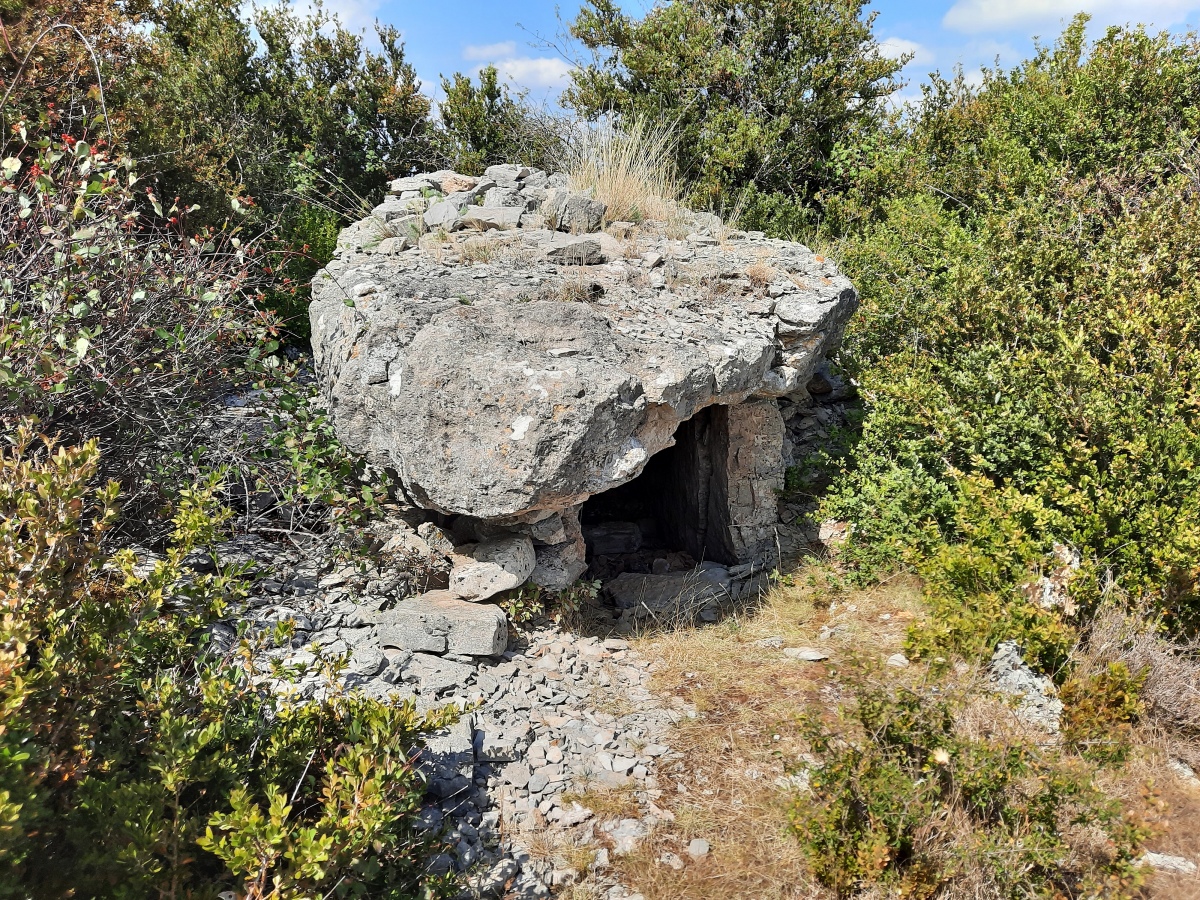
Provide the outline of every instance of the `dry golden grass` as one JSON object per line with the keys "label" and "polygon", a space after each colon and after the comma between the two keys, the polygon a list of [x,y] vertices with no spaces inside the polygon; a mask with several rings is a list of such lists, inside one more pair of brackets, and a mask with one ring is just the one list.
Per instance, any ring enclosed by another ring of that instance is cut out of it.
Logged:
{"label": "dry golden grass", "polygon": [[634,221],[651,220],[669,222],[678,217],[682,186],[676,173],[674,162],[674,142],[668,124],[651,124],[646,119],[635,119],[619,125],[608,119],[583,134],[571,147],[561,168],[569,177],[571,190],[588,192],[607,205],[606,218],[610,221]]}
{"label": "dry golden grass", "polygon": [[[661,693],[678,696],[697,707],[698,718],[681,722],[670,744],[683,758],[663,764],[658,777],[664,795],[655,802],[675,818],[659,827],[635,854],[615,861],[625,879],[650,900],[685,898],[802,898],[824,896],[807,873],[799,843],[787,830],[787,810],[797,791],[786,782],[785,760],[794,760],[805,750],[796,717],[806,708],[831,702],[826,663],[797,662],[755,642],[778,637],[783,647],[810,646],[826,649],[833,663],[852,652],[884,658],[898,649],[904,626],[919,604],[919,586],[914,579],[897,579],[871,590],[836,593],[819,573],[807,579],[773,589],[756,612],[709,628],[683,630],[637,640],[639,652],[657,661],[654,687]],[[710,841],[711,853],[695,863],[685,854],[689,841],[699,837]],[[658,860],[668,851],[686,861],[679,872]],[[819,638],[823,624],[835,629],[826,642]],[[580,801],[590,806],[603,798],[594,792]]]}
{"label": "dry golden grass", "polygon": [[461,260],[466,264],[479,263],[489,263],[495,260],[500,250],[500,242],[492,238],[481,236],[472,236],[463,241],[458,247],[458,252]]}
{"label": "dry golden grass", "polygon": [[[1149,719],[1161,727],[1192,738],[1200,738],[1200,640],[1183,645],[1165,641],[1159,618],[1147,610],[1126,611],[1114,603],[1103,608],[1097,613],[1087,639],[1072,656],[1078,673],[1085,676],[1101,671],[1111,663],[1124,663],[1131,673],[1144,675],[1145,681],[1140,693]],[[1189,764],[1200,767],[1200,747],[1196,747]]]}
{"label": "dry golden grass", "polygon": [[[920,582],[904,575],[869,589],[844,590],[819,567],[810,567],[773,588],[757,610],[708,628],[676,630],[634,639],[635,650],[655,661],[653,687],[659,694],[695,705],[698,717],[681,721],[668,743],[681,757],[663,760],[658,771],[660,824],[631,856],[611,858],[622,882],[653,900],[828,898],[832,895],[810,877],[799,841],[788,830],[788,813],[804,794],[787,779],[789,764],[802,760],[807,749],[798,716],[803,712],[831,715],[844,698],[831,671],[859,661],[878,664],[901,648],[906,626],[923,613]],[[1135,814],[1154,814],[1156,798],[1162,799],[1162,834],[1150,843],[1152,850],[1200,859],[1200,789],[1171,768],[1170,759],[1182,755],[1178,735],[1142,727],[1128,761],[1119,768],[1097,769],[1098,784]],[[954,720],[960,737],[994,744],[1058,746],[1058,740],[1020,721],[1008,701],[989,693],[978,668],[963,668],[937,682],[942,691],[965,699]],[[985,860],[976,865],[955,855],[957,874],[938,893],[939,900],[999,900],[998,887]],[[638,815],[638,799],[629,791],[593,790],[572,798],[595,811],[599,820]],[[971,823],[954,821],[953,814],[917,834],[955,854],[969,844]],[[1081,867],[1111,851],[1099,831],[1082,823],[1065,834]],[[1194,879],[1158,874],[1143,893],[1156,900],[1200,900]],[[888,682],[925,682],[932,676],[921,666],[881,669]],[[782,647],[817,647],[830,655],[826,662],[810,663],[788,660]],[[705,838],[712,847],[707,857],[693,861],[685,851],[693,838]],[[586,879],[566,896],[582,900],[595,896],[595,879]],[[867,888],[855,894],[856,900],[883,900],[884,890]],[[684,862],[679,870],[663,858],[668,852]]]}
{"label": "dry golden grass", "polygon": [[543,300],[568,303],[577,302],[584,302],[592,298],[595,282],[588,274],[585,267],[565,267],[561,268],[561,278],[548,281],[540,287],[537,298]]}
{"label": "dry golden grass", "polygon": [[757,288],[762,288],[769,284],[777,278],[778,272],[764,260],[758,260],[747,267],[745,273],[750,280],[752,285]]}

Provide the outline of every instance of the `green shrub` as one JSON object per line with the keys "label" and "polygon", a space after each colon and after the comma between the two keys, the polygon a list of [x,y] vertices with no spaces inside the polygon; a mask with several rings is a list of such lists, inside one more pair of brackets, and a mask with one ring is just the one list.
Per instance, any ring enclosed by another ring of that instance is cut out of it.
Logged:
{"label": "green shrub", "polygon": [[510,621],[520,624],[527,624],[544,617],[571,627],[578,625],[580,616],[587,604],[598,596],[601,585],[599,581],[580,580],[566,589],[559,591],[550,591],[532,582],[526,584],[502,596],[501,605]]}
{"label": "green shrub", "polygon": [[298,203],[285,209],[280,217],[278,233],[270,261],[275,277],[260,302],[262,307],[273,312],[291,335],[303,341],[309,336],[308,306],[311,299],[311,281],[314,275],[333,258],[339,233],[344,223],[342,215],[337,211],[311,203]]}
{"label": "green shrub", "polygon": [[246,897],[441,896],[447,879],[426,876],[424,866],[436,842],[416,826],[424,784],[415,762],[424,734],[453,720],[451,710],[418,715],[411,702],[393,705],[332,689],[324,702],[299,702],[284,689],[301,672],[259,667],[260,642],[287,639],[286,628],[257,639],[247,633],[227,647],[210,641],[210,625],[244,596],[237,570],[200,574],[184,563],[192,553],[215,539],[228,513],[214,510],[215,478],[181,494],[174,516],[175,539],[161,560],[142,568],[128,550],[108,559],[100,550],[100,538],[116,517],[117,487],[91,488],[100,455],[95,441],[70,449],[38,442],[23,428],[0,456],[0,677],[0,895],[18,897],[214,895],[225,889]]}
{"label": "green shrub", "polygon": [[[988,71],[979,90],[934,78],[907,128],[894,132],[893,148],[866,153],[854,188],[827,198],[828,221],[841,229],[842,265],[862,292],[863,304],[850,329],[841,361],[858,381],[868,409],[862,435],[829,499],[828,514],[856,523],[847,559],[873,567],[916,565],[931,579],[934,612],[960,621],[934,624],[941,647],[981,654],[1002,628],[1042,631],[1045,617],[1021,601],[1019,589],[1056,541],[1079,549],[1085,564],[1072,589],[1094,601],[1109,586],[1157,605],[1173,629],[1196,627],[1200,549],[1200,344],[1194,273],[1200,265],[1200,211],[1190,136],[1200,115],[1200,45],[1190,38],[1114,29],[1089,46],[1081,19],[1057,43],[1010,72]],[[1048,663],[1063,655],[1040,638]]]}
{"label": "green shrub", "polygon": [[692,201],[699,207],[721,209],[752,183],[764,198],[756,224],[767,224],[769,207],[781,216],[780,229],[804,217],[791,202],[812,206],[821,190],[832,185],[838,175],[830,163],[835,147],[855,144],[877,128],[883,116],[883,100],[896,89],[903,62],[880,53],[872,31],[873,13],[865,13],[863,0],[833,3],[810,0],[677,0],[652,6],[641,19],[626,14],[614,0],[587,0],[571,27],[571,34],[595,55],[591,63],[572,72],[572,81],[563,101],[588,119],[614,112],[626,119],[669,123],[674,136],[680,174],[693,184]]}
{"label": "green shrub", "polygon": [[187,232],[181,224],[188,212],[176,206],[164,207],[151,191],[141,192],[132,165],[83,140],[35,138],[18,125],[19,142],[10,145],[0,164],[0,401],[0,420],[9,431],[24,417],[38,417],[43,430],[75,440],[98,437],[106,453],[102,465],[106,477],[118,477],[131,503],[160,504],[191,481],[195,450],[203,443],[206,424],[200,414],[227,387],[232,373],[275,349],[270,337],[274,321],[258,314],[247,292],[253,269],[237,230]]}
{"label": "green shrub", "polygon": [[999,491],[979,476],[963,476],[958,484],[963,492],[956,514],[956,542],[940,544],[918,568],[925,580],[925,596],[930,615],[910,628],[905,650],[913,659],[924,659],[942,668],[954,653],[973,658],[987,658],[1001,640],[1012,639],[1020,645],[1027,661],[1038,670],[1061,677],[1076,638],[1073,630],[1056,612],[1040,608],[1021,588],[1033,565],[1049,552],[1034,536],[1052,529],[1047,512],[1037,500],[1013,490]]}
{"label": "green shrub", "polygon": [[276,513],[286,510],[286,526],[291,529],[343,528],[348,525],[361,523],[378,511],[391,486],[389,474],[369,469],[363,458],[348,451],[337,439],[331,418],[322,405],[316,387],[284,382],[276,391],[272,401],[271,428],[254,453],[252,472],[257,490],[273,497]]}
{"label": "green shrub", "polygon": [[1151,831],[1147,822],[1127,815],[1095,786],[1086,768],[1030,743],[964,737],[955,729],[956,703],[933,686],[916,689],[878,684],[856,671],[844,685],[855,700],[850,710],[843,709],[836,727],[810,719],[807,736],[817,763],[808,769],[810,795],[798,797],[791,810],[792,825],[819,880],[842,897],[879,888],[905,896],[955,895],[956,888],[979,895],[1025,900],[1066,896],[1133,897],[1144,878],[1136,860]]}
{"label": "green shrub", "polygon": [[481,175],[490,164],[518,163],[556,172],[562,159],[571,124],[545,111],[534,108],[527,101],[526,93],[513,94],[499,79],[496,67],[488,65],[478,72],[478,88],[468,76],[456,72],[451,79],[441,78],[441,85],[446,98],[438,106],[437,127],[432,136],[433,147],[445,166],[465,174]]}
{"label": "green shrub", "polygon": [[1060,694],[1064,707],[1064,736],[1068,744],[1090,758],[1101,762],[1120,763],[1126,758],[1132,739],[1132,726],[1144,712],[1139,695],[1146,681],[1147,673],[1133,674],[1124,662],[1111,662],[1103,670],[1085,675],[1076,673],[1063,684]]}

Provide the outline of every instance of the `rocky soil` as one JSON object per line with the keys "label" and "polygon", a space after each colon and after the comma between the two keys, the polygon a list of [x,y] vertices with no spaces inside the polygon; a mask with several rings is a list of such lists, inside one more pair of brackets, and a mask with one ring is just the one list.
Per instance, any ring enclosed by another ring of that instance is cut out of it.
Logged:
{"label": "rocky soil", "polygon": [[[429,828],[444,831],[453,849],[432,861],[435,870],[463,873],[466,897],[541,897],[588,874],[614,898],[634,896],[606,874],[612,855],[632,851],[664,813],[654,803],[660,796],[656,772],[673,757],[669,744],[671,726],[695,711],[678,702],[665,706],[648,688],[652,667],[620,639],[577,635],[549,623],[509,633],[506,622],[498,651],[489,655],[417,652],[392,646],[388,613],[404,605],[398,601],[428,572],[414,570],[411,559],[330,566],[333,550],[324,539],[309,538],[290,550],[250,534],[220,546],[220,556],[225,563],[251,562],[256,576],[244,619],[264,629],[286,620],[296,627],[291,645],[268,651],[268,655],[296,663],[313,662],[318,656],[347,658],[341,684],[377,697],[414,701],[419,711],[452,703],[465,711],[457,724],[432,739],[422,761],[430,782],[423,819]],[[571,798],[595,787],[623,790],[640,811],[636,817],[604,818]],[[315,672],[291,688],[302,697],[317,697],[329,684]],[[236,622],[218,627],[217,641],[233,642]]]}

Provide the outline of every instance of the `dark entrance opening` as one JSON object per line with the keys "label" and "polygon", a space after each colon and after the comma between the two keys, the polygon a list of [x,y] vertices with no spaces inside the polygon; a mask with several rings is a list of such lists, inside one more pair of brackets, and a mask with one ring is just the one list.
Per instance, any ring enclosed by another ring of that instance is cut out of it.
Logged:
{"label": "dark entrance opening", "polygon": [[589,576],[606,580],[624,572],[689,571],[704,559],[730,565],[739,562],[730,541],[723,472],[728,440],[728,408],[716,405],[703,410],[677,428],[675,445],[652,457],[640,475],[628,483],[590,498],[582,507],[581,523],[588,550]]}

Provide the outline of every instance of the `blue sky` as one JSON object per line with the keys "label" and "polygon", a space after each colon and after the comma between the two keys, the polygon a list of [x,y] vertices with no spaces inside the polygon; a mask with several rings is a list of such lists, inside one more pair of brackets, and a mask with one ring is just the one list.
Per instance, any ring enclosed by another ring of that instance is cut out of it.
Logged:
{"label": "blue sky", "polygon": [[[1095,32],[1111,24],[1143,23],[1158,29],[1184,30],[1200,25],[1200,0],[933,0],[875,0],[870,8],[879,12],[875,30],[888,53],[914,52],[916,56],[903,75],[911,82],[904,95],[917,95],[917,85],[931,69],[946,72],[960,62],[970,74],[998,58],[1005,67],[1018,62],[1032,50],[1034,35],[1050,41],[1077,11],[1092,13]],[[438,76],[456,71],[472,72],[491,62],[514,83],[529,90],[532,99],[553,102],[567,79],[570,64],[552,48],[539,43],[539,36],[553,40],[562,30],[556,9],[567,22],[579,7],[579,0],[527,0],[506,3],[491,0],[325,0],[353,28],[367,27],[375,19],[395,25],[404,34],[408,55],[432,96],[437,94]],[[636,15],[652,5],[652,0],[623,0],[626,10]]]}

